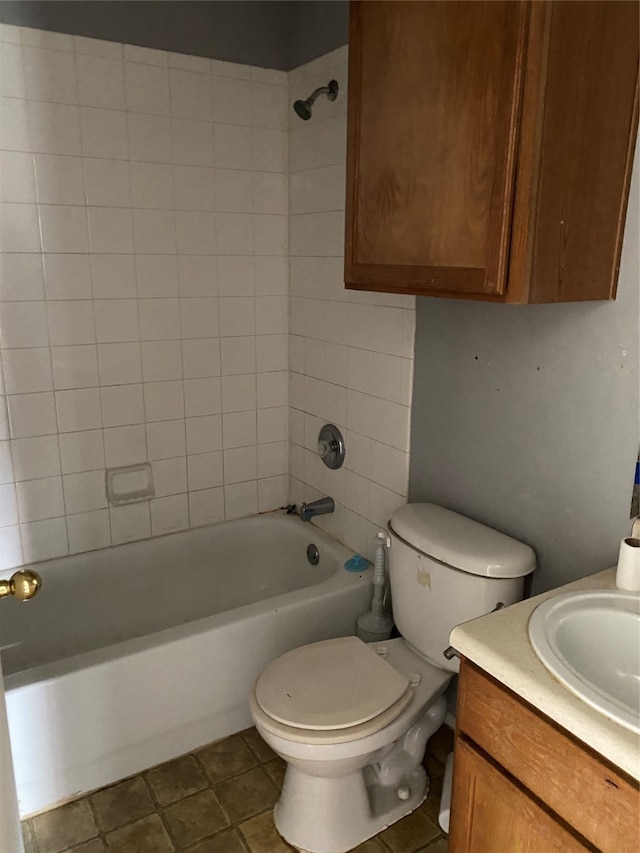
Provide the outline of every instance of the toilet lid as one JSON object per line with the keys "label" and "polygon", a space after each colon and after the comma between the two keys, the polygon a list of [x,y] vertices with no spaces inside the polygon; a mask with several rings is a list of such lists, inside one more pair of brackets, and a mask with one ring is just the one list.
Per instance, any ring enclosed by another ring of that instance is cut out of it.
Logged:
{"label": "toilet lid", "polygon": [[409,680],[379,656],[373,649],[356,637],[346,637],[307,645],[286,653],[269,665],[256,682],[255,695],[257,703],[268,716],[288,726],[316,730],[342,729],[361,724],[381,714],[400,700],[409,689]]}

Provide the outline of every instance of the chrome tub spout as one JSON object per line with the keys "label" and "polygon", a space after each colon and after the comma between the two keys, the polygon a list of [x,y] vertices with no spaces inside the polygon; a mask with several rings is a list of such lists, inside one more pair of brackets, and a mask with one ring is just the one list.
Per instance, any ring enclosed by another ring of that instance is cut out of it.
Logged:
{"label": "chrome tub spout", "polygon": [[323,514],[332,513],[335,508],[334,500],[330,497],[325,497],[309,503],[302,503],[299,512],[300,519],[303,521],[309,521],[315,516]]}

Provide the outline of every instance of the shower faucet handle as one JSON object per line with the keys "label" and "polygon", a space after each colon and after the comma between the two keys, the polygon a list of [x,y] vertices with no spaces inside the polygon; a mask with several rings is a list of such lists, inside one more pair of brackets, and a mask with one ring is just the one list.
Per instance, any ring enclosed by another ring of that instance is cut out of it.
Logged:
{"label": "shower faucet handle", "polygon": [[18,600],[22,601],[26,601],[34,597],[40,590],[42,583],[41,577],[36,571],[29,569],[21,569],[16,572],[8,579],[4,579],[0,580],[0,598],[12,596]]}
{"label": "shower faucet handle", "polygon": [[333,424],[325,424],[319,432],[317,446],[318,452],[324,464],[331,469],[337,469],[341,467],[344,461],[345,455],[345,445],[343,437],[338,427]]}

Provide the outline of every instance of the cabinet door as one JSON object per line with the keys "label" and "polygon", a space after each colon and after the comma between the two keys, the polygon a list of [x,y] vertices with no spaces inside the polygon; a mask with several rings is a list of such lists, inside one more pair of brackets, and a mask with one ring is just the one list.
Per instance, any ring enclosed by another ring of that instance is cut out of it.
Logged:
{"label": "cabinet door", "polygon": [[530,5],[512,0],[474,1],[392,2],[352,2],[350,34],[345,279],[347,286],[371,290],[451,293],[457,295],[499,296],[505,292],[525,43]]}
{"label": "cabinet door", "polygon": [[580,840],[471,746],[458,737],[455,750],[455,767],[449,843],[449,853],[532,853],[585,853],[594,849]]}
{"label": "cabinet door", "polygon": [[466,739],[472,742],[534,797],[544,802],[549,811],[570,825],[596,849],[608,853],[638,853],[638,818],[640,811],[638,784],[604,761],[600,757],[467,660],[463,660],[460,669],[457,722]]}
{"label": "cabinet door", "polygon": [[[555,302],[615,298],[637,123],[637,96],[639,45],[639,3],[608,0],[601,2],[550,2],[548,10],[543,114],[534,107],[532,119],[538,127],[538,141],[531,154],[535,157],[536,190],[527,189],[520,208],[527,222],[514,218],[514,242],[530,233],[533,237],[530,271],[521,272],[516,261],[509,274],[515,286],[520,280],[529,287],[528,302]],[[528,145],[521,142],[522,161],[526,160]],[[523,116],[521,141],[526,133],[527,118]],[[527,169],[520,161],[519,178]]]}

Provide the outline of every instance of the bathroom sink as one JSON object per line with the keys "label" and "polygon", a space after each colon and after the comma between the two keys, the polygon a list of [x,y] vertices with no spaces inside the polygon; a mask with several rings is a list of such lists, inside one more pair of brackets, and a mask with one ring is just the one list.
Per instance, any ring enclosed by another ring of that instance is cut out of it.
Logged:
{"label": "bathroom sink", "polygon": [[536,654],[547,669],[564,685],[586,703],[628,729],[640,734],[640,596],[636,593],[629,593],[613,590],[595,590],[558,595],[546,600],[536,607],[531,616],[528,628],[530,641]]}

